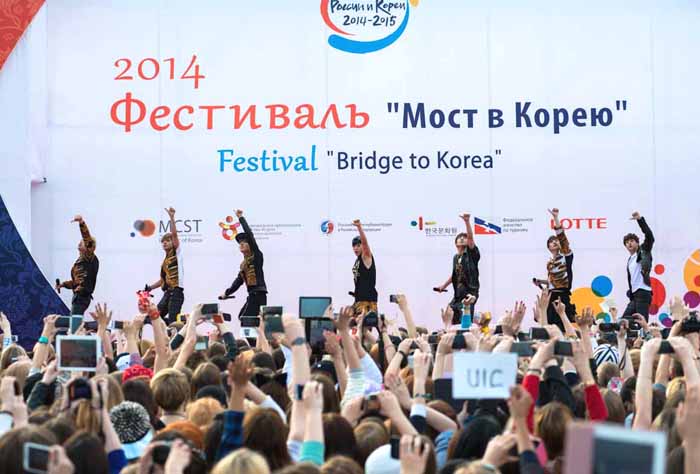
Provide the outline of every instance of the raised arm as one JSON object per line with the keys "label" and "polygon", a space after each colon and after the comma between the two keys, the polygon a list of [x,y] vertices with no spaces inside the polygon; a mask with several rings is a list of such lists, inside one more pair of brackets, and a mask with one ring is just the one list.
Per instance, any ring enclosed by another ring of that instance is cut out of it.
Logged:
{"label": "raised arm", "polygon": [[407,328],[408,336],[409,338],[413,338],[417,337],[416,325],[414,321],[405,295],[401,294],[397,296],[397,301],[399,308],[404,316]]}
{"label": "raised arm", "polygon": [[173,368],[180,369],[186,366],[187,361],[194,351],[197,337],[196,330],[197,322],[202,316],[201,309],[202,305],[198,304],[190,314],[186,322],[186,326],[185,337],[179,353]]}
{"label": "raised arm", "polygon": [[40,371],[47,358],[49,345],[52,343],[56,332],[55,323],[58,316],[56,315],[50,315],[44,318],[44,325],[42,333],[38,343],[35,347],[32,362],[32,370]]}
{"label": "raised arm", "polygon": [[640,430],[649,430],[652,422],[652,375],[655,356],[658,352],[661,340],[655,338],[646,342],[642,348],[639,368],[636,381],[635,396],[635,412],[634,416],[633,429]]}
{"label": "raised arm", "polygon": [[259,249],[253,233],[247,221],[243,215],[243,211],[239,209],[235,211],[235,213],[242,227],[248,238],[248,241],[252,251],[257,253]]}
{"label": "raised arm", "polygon": [[170,220],[170,228],[172,239],[172,244],[175,249],[179,248],[179,243],[180,245],[175,219],[175,212],[176,212],[174,208],[170,207],[165,209],[169,216]]}
{"label": "raised arm", "polygon": [[647,251],[651,251],[655,240],[652,232],[650,228],[646,222],[644,217],[641,216],[639,212],[634,212],[632,216],[632,220],[636,220],[644,236],[644,240],[640,247]]}
{"label": "raised arm", "polygon": [[472,226],[470,220],[470,214],[465,213],[460,216],[463,220],[465,222],[467,238],[467,245],[469,249],[473,249],[476,245],[474,240],[474,236]]}
{"label": "raised arm", "polygon": [[112,311],[108,311],[106,303],[102,304],[96,304],[96,311],[89,313],[98,324],[97,334],[102,343],[102,350],[105,357],[114,360],[114,355],[112,350],[112,346],[109,335],[107,333],[107,328],[112,317]]}
{"label": "raised arm", "polygon": [[368,240],[364,231],[360,219],[356,219],[351,223],[356,227],[361,240],[363,261],[367,267],[367,264],[371,265],[371,261],[372,253],[369,246]]}
{"label": "raised arm", "polygon": [[88,258],[93,258],[95,249],[94,241],[84,220],[81,215],[76,215],[73,220],[73,222],[77,222],[79,224],[79,228],[81,235],[82,240],[86,250],[86,254]]}
{"label": "raised arm", "polygon": [[347,384],[347,372],[342,350],[335,333],[330,331],[324,331],[325,346],[324,347],[326,353],[331,355],[338,380],[339,389],[341,397],[341,399],[345,391]]}
{"label": "raised arm", "polygon": [[561,254],[565,256],[571,255],[572,253],[568,239],[561,224],[559,217],[559,208],[554,208],[549,210],[554,222],[554,227],[558,241],[559,241]]}
{"label": "raised arm", "polygon": [[151,321],[153,330],[155,351],[156,354],[154,364],[154,372],[156,373],[168,367],[169,352],[168,345],[167,327],[162,318],[158,318]]}

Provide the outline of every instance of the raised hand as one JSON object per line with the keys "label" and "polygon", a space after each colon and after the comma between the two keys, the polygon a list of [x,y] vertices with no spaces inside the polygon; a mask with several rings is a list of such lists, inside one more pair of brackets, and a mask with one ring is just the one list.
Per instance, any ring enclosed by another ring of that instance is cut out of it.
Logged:
{"label": "raised hand", "polygon": [[309,381],[304,385],[303,394],[303,400],[304,408],[308,411],[314,411],[323,412],[323,387],[321,383],[314,381]]}
{"label": "raised hand", "polygon": [[585,307],[581,315],[576,315],[576,321],[581,329],[585,328],[589,328],[595,323],[595,319],[593,313],[592,307]]}
{"label": "raised hand", "polygon": [[[400,404],[404,408],[410,408],[412,402],[409,390],[399,375],[391,373],[385,375],[385,388],[391,391],[397,398]],[[415,358],[414,363],[415,365]]]}
{"label": "raised hand", "polygon": [[680,435],[684,442],[696,447],[700,441],[700,385],[687,385],[685,400],[678,405],[676,412],[676,426]]}
{"label": "raised hand", "polygon": [[348,306],[346,307],[342,307],[339,314],[337,319],[335,321],[336,328],[340,331],[348,331],[350,322],[354,316],[354,310],[352,306]]}
{"label": "raised hand", "polygon": [[84,221],[82,216],[80,215],[76,215],[71,222],[83,223]]}
{"label": "raised hand", "polygon": [[509,455],[511,450],[516,444],[517,440],[515,434],[511,433],[510,434],[498,435],[491,439],[488,444],[482,460],[484,462],[499,467],[504,464],[510,462],[517,462],[518,457]]}
{"label": "raised hand", "polygon": [[301,320],[290,315],[284,315],[282,318],[286,342],[286,343],[291,345],[295,339],[301,338],[305,339],[305,331],[302,325]]}
{"label": "raised hand", "polygon": [[566,317],[565,313],[566,307],[564,303],[562,303],[560,298],[556,298],[558,299],[553,303],[554,308],[558,315],[562,318]]}
{"label": "raised hand", "polygon": [[632,220],[637,220],[637,221],[641,219],[641,214],[637,211],[636,211],[632,213],[631,221]]}
{"label": "raised hand", "polygon": [[551,208],[553,209],[548,209],[548,211],[553,218],[556,219],[558,218],[559,214],[559,209],[557,208]]}
{"label": "raised hand", "polygon": [[476,297],[470,294],[468,294],[467,297],[462,300],[462,302],[465,306],[469,306],[475,302],[476,301]]}
{"label": "raised hand", "polygon": [[464,213],[460,215],[460,218],[465,222],[469,222],[471,215],[468,213]]}
{"label": "raised hand", "polygon": [[398,352],[401,352],[407,355],[410,351],[411,346],[414,341],[414,340],[410,338],[406,338],[400,342],[398,348]]}
{"label": "raised hand", "polygon": [[445,327],[451,326],[454,313],[452,307],[448,304],[445,309],[441,309],[441,318],[443,322]]}
{"label": "raised hand", "polygon": [[102,304],[98,303],[95,311],[90,313],[94,320],[98,323],[98,327],[103,328],[107,327],[112,317],[112,311],[108,311],[106,302]]}
{"label": "raised hand", "polygon": [[189,465],[192,453],[191,452],[191,448],[184,442],[180,439],[176,439],[171,446],[170,451],[164,466],[164,474],[182,474]]}
{"label": "raised hand", "polygon": [[401,438],[399,447],[400,469],[400,474],[423,474],[426,470],[427,463],[430,452],[430,448],[427,442],[420,436],[404,435]]}
{"label": "raised hand", "polygon": [[414,356],[414,379],[419,380],[425,381],[427,379],[431,358],[429,353],[415,351]]}
{"label": "raised hand", "polygon": [[47,474],[72,474],[75,472],[75,468],[73,464],[66,454],[64,448],[59,445],[50,446],[49,452],[49,456],[47,468]]}
{"label": "raised hand", "polygon": [[0,328],[6,336],[10,334],[11,334],[11,324],[9,320],[6,315],[2,312],[0,310]]}
{"label": "raised hand", "polygon": [[324,348],[326,353],[330,354],[334,359],[337,357],[342,357],[342,350],[338,341],[336,334],[330,331],[324,331],[323,334],[325,341]]}
{"label": "raised hand", "polygon": [[525,303],[522,301],[517,301],[515,304],[514,309],[512,314],[514,327],[513,328],[514,332],[518,330],[524,318],[527,309]]}
{"label": "raised hand", "polygon": [[[611,316],[612,322],[617,322],[617,319],[618,311],[616,307],[611,307],[609,310],[609,312]],[[591,311],[592,313],[592,310]]]}
{"label": "raised hand", "polygon": [[391,418],[394,416],[403,416],[403,413],[397,397],[391,392],[387,390],[377,393],[377,397],[380,403],[380,414],[387,417]]}
{"label": "raised hand", "polygon": [[361,221],[358,219],[354,219],[352,222],[352,223],[357,229],[361,228]]}
{"label": "raised hand", "polygon": [[228,364],[228,381],[230,386],[234,387],[238,390],[244,390],[253,375],[253,368],[249,360],[243,357],[239,356],[233,361]]}
{"label": "raised hand", "polygon": [[497,343],[497,339],[493,336],[489,335],[481,335],[478,342],[477,348],[477,352],[492,352],[494,347]]}
{"label": "raised hand", "polygon": [[510,395],[508,402],[509,411],[512,418],[517,419],[525,419],[528,417],[530,408],[533,403],[532,397],[530,395],[521,385],[517,385],[510,388]]}
{"label": "raised hand", "polygon": [[243,215],[243,210],[237,209],[235,212],[236,217],[240,219]]}
{"label": "raised hand", "polygon": [[437,349],[437,353],[445,355],[452,352],[452,346],[454,339],[456,333],[446,333],[440,338]]}
{"label": "raised hand", "polygon": [[537,296],[536,301],[537,310],[539,315],[540,320],[538,321],[541,325],[546,321],[547,313],[547,309],[550,301],[551,295],[550,290],[544,287],[541,291],[540,295]]}
{"label": "raised hand", "polygon": [[170,218],[174,218],[176,212],[174,208],[172,207],[168,207],[170,208],[165,208],[166,213],[168,214]]}
{"label": "raised hand", "polygon": [[57,360],[55,359],[49,363],[45,369],[43,375],[41,382],[45,385],[49,385],[53,383],[56,379],[58,374],[57,367]]}

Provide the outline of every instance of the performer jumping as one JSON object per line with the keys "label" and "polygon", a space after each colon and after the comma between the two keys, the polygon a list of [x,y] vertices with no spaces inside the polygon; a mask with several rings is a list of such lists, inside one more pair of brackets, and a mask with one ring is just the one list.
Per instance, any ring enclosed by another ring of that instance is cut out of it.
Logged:
{"label": "performer jumping", "polygon": [[627,295],[630,300],[622,317],[630,317],[637,312],[642,315],[648,320],[649,309],[652,299],[652,292],[650,275],[652,263],[652,249],[654,242],[654,237],[644,218],[638,212],[634,212],[631,220],[636,220],[644,235],[644,242],[640,245],[638,236],[632,232],[623,237],[623,243],[630,254],[627,263],[627,274],[628,288]]}
{"label": "performer jumping", "polygon": [[443,293],[451,283],[454,291],[453,299],[449,303],[453,311],[453,324],[459,324],[462,316],[462,305],[469,295],[473,296],[473,301],[469,306],[470,314],[474,315],[475,305],[478,299],[480,286],[478,264],[480,260],[480,252],[475,242],[469,214],[465,213],[460,216],[465,223],[466,233],[459,233],[455,238],[455,244],[457,251],[453,258],[452,267],[452,274],[444,284],[434,289]]}
{"label": "performer jumping", "polygon": [[234,293],[245,283],[248,291],[248,296],[244,305],[239,312],[239,319],[243,316],[258,316],[260,311],[260,307],[267,305],[267,290],[264,277],[263,265],[264,261],[263,253],[259,248],[255,239],[252,231],[243,215],[243,210],[236,210],[236,215],[243,229],[243,233],[239,233],[234,237],[239,244],[239,248],[243,256],[238,275],[231,285],[219,298],[225,299]]}
{"label": "performer jumping", "polygon": [[55,287],[58,292],[63,288],[71,289],[73,293],[71,308],[71,314],[78,315],[83,315],[89,306],[92,299],[92,295],[95,288],[97,275],[99,270],[99,261],[95,253],[96,243],[82,217],[78,215],[70,222],[78,222],[81,235],[82,238],[78,246],[79,256],[71,268],[71,280],[61,282],[57,279]]}
{"label": "performer jumping", "polygon": [[161,241],[162,247],[165,252],[165,257],[162,263],[160,273],[160,279],[155,283],[151,285],[146,285],[146,290],[151,291],[156,288],[160,287],[163,291],[163,295],[157,306],[160,316],[168,324],[176,321],[177,316],[180,312],[184,301],[184,290],[183,283],[184,271],[179,239],[175,221],[175,210],[171,207],[165,209],[169,216],[170,220],[170,232],[162,236]]}
{"label": "performer jumping", "polygon": [[377,307],[378,295],[376,289],[376,267],[373,255],[370,249],[368,241],[359,219],[355,219],[352,224],[358,229],[359,236],[354,237],[352,241],[352,246],[356,259],[352,269],[354,284],[354,308],[356,315],[365,312],[377,312]]}
{"label": "performer jumping", "polygon": [[540,288],[544,285],[548,286],[551,295],[547,313],[547,320],[549,324],[555,324],[564,332],[564,326],[555,308],[554,303],[559,300],[565,305],[565,313],[570,320],[575,320],[576,306],[572,305],[570,300],[573,277],[572,265],[574,256],[563,228],[559,219],[559,211],[556,207],[548,211],[553,219],[556,236],[550,236],[547,240],[547,247],[552,256],[547,264],[548,279],[544,280],[533,278],[533,282]]}

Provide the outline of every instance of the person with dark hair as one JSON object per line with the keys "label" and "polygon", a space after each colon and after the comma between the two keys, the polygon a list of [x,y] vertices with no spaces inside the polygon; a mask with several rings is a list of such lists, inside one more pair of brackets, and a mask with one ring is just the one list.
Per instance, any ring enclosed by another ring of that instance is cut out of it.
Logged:
{"label": "person with dark hair", "polygon": [[83,431],[78,431],[65,442],[64,447],[67,455],[75,469],[73,474],[81,474],[104,473],[111,472],[109,460],[102,441],[94,434]]}
{"label": "person with dark hair", "polygon": [[159,407],[154,397],[153,393],[147,380],[142,378],[137,378],[128,380],[122,385],[124,400],[137,403],[144,407],[148,413],[151,425],[155,430],[159,430],[165,428],[165,424],[159,419]]}
{"label": "person with dark hair", "polygon": [[24,474],[26,471],[22,468],[23,464],[23,445],[27,442],[31,442],[48,446],[56,444],[56,437],[52,432],[45,428],[29,425],[12,429],[4,433],[0,438],[0,471],[4,474]]}
{"label": "person with dark hair", "polygon": [[547,310],[547,323],[556,324],[561,330],[565,331],[564,325],[556,309],[557,301],[564,305],[565,315],[571,320],[575,320],[576,308],[570,301],[573,278],[573,260],[574,256],[567,237],[559,219],[559,209],[555,208],[548,210],[552,217],[553,227],[556,234],[547,238],[547,247],[552,256],[547,263],[547,270],[548,276],[546,280],[533,278],[533,283],[541,289],[544,285],[550,289],[550,300]]}
{"label": "person with dark hair", "polygon": [[145,290],[150,291],[160,287],[163,291],[163,295],[157,306],[160,317],[165,319],[167,324],[175,322],[184,302],[184,295],[183,282],[184,276],[180,246],[175,219],[175,210],[171,207],[166,209],[170,219],[170,232],[162,236],[161,241],[162,247],[165,252],[165,257],[162,263],[160,273],[160,279],[152,285],[146,285]]}
{"label": "person with dark hair", "polygon": [[339,455],[346,456],[358,462],[357,445],[352,425],[351,425],[347,419],[338,413],[325,413],[323,416],[323,429],[325,444],[325,451],[324,455],[326,460],[334,456]]}
{"label": "person with dark hair", "polygon": [[652,297],[651,279],[650,275],[652,263],[652,249],[654,242],[654,237],[652,232],[645,220],[638,212],[634,212],[631,219],[636,220],[644,236],[644,242],[640,245],[638,236],[633,233],[626,234],[623,238],[623,244],[628,251],[630,255],[627,261],[627,278],[628,286],[627,295],[630,300],[623,314],[623,318],[627,318],[637,313],[642,315],[647,321]]}
{"label": "person with dark hair", "polygon": [[368,240],[361,223],[359,219],[355,219],[352,224],[357,228],[359,235],[353,238],[352,243],[352,248],[356,258],[353,268],[354,289],[353,294],[355,300],[353,306],[356,314],[364,312],[377,312],[377,307],[378,295],[376,289],[376,267],[374,257],[369,245]]}
{"label": "person with dark hair", "polygon": [[[457,251],[453,258],[452,269],[452,274],[444,284],[435,289],[440,292],[445,291],[448,286],[452,284],[454,292],[453,298],[449,304],[453,312],[452,324],[459,324],[463,313],[463,304],[464,300],[471,301],[468,308],[469,314],[474,315],[475,305],[478,299],[480,286],[478,265],[480,260],[480,252],[474,240],[474,235],[470,220],[470,214],[465,213],[460,216],[466,225],[466,232],[458,234],[455,238],[455,244]],[[468,300],[470,294],[472,298]]]}
{"label": "person with dark hair", "polygon": [[235,238],[239,245],[239,249],[243,256],[243,260],[240,265],[240,271],[230,287],[226,289],[219,299],[226,299],[234,293],[245,283],[248,293],[246,301],[239,313],[239,318],[246,316],[258,316],[260,312],[260,307],[267,305],[267,289],[265,281],[263,268],[264,258],[263,254],[256,241],[253,233],[246,220],[243,216],[243,210],[236,210],[235,213],[243,229],[244,232],[236,234]]}
{"label": "person with dark hair", "polygon": [[92,295],[95,289],[97,276],[99,269],[99,260],[95,254],[96,244],[94,237],[92,237],[86,224],[81,215],[77,215],[71,222],[78,222],[82,239],[78,244],[79,257],[74,263],[71,269],[71,279],[63,282],[57,279],[55,288],[59,293],[61,288],[69,289],[73,291],[73,295],[71,305],[71,314],[79,315],[83,315],[89,306],[92,299]]}

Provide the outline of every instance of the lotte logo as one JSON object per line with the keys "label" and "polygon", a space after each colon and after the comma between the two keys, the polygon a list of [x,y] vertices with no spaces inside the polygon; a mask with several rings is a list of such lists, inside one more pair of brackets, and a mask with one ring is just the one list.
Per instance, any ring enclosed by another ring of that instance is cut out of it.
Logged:
{"label": "lotte logo", "polygon": [[[564,230],[568,230],[572,229],[577,230],[603,230],[607,229],[607,218],[603,217],[585,217],[581,218],[564,218],[560,219],[561,226]],[[550,218],[550,227],[554,230],[554,220]]]}

